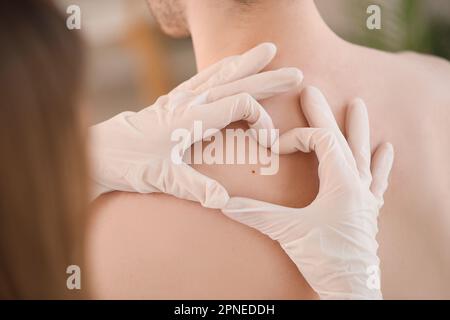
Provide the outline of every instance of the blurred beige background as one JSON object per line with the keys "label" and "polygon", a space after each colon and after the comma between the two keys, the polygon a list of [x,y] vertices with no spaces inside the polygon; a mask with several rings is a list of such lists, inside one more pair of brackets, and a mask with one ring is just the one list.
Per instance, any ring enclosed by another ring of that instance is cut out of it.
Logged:
{"label": "blurred beige background", "polygon": [[[177,84],[195,74],[195,62],[190,39],[172,39],[162,34],[151,15],[144,0],[56,0],[64,12],[72,3],[81,7],[82,30],[86,38],[88,53],[88,59],[86,83],[86,102],[90,109],[93,124],[126,110],[138,110],[152,103],[157,97],[166,93]],[[444,0],[322,0],[315,0],[324,18],[333,30],[346,39],[374,47],[395,51],[408,49],[439,54],[448,58],[450,54],[450,30],[447,23],[450,19],[450,0]],[[383,29],[379,31],[369,31],[365,28],[366,10],[367,6],[373,3],[382,6]],[[219,1],[217,0],[197,0],[201,1]]]}

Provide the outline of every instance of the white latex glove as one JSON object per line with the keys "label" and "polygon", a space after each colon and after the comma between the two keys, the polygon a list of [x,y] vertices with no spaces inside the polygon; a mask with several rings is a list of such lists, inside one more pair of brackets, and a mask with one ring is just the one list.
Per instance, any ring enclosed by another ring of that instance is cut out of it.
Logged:
{"label": "white latex glove", "polygon": [[[183,83],[168,94],[157,99],[155,104],[138,112],[124,112],[91,128],[91,151],[93,178],[95,183],[94,198],[100,194],[115,190],[144,193],[164,192],[181,198],[200,202],[203,206],[213,208],[222,208],[229,199],[227,191],[217,182],[199,173],[184,162],[178,163],[174,162],[173,155],[178,154],[181,160],[184,153],[191,145],[205,137],[190,137],[184,147],[177,149],[178,141],[172,141],[171,136],[175,129],[186,128],[193,136],[194,122],[201,121],[203,130],[212,129],[220,130],[232,122],[245,119],[251,128],[272,130],[273,126],[272,120],[256,99],[264,99],[294,89],[300,85],[303,76],[297,68],[287,68],[259,73],[272,60],[276,53],[276,46],[270,43],[264,43],[250,50],[242,55],[226,58]],[[264,145],[271,145],[274,141],[259,141]]]}
{"label": "white latex glove", "polygon": [[309,206],[299,209],[290,208],[244,198],[231,198],[223,211],[227,216],[256,229],[277,241],[296,265],[312,288],[318,293],[321,299],[381,299],[382,295],[375,277],[375,282],[369,277],[379,270],[376,235],[378,231],[377,222],[379,211],[383,204],[383,196],[388,184],[388,178],[393,162],[393,147],[389,144],[384,144],[379,147],[371,160],[368,117],[366,107],[361,99],[356,100],[348,107],[346,124],[347,142],[338,127],[326,100],[319,90],[310,87],[302,91],[302,108],[311,128],[297,128],[279,137],[279,152],[283,154],[315,151],[319,161],[320,188],[317,197]]}

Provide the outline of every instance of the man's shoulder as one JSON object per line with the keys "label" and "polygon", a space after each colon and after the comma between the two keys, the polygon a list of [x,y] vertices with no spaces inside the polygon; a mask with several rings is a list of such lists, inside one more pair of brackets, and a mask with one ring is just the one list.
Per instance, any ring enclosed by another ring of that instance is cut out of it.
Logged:
{"label": "man's shoulder", "polygon": [[411,74],[415,76],[411,81],[421,86],[429,92],[434,94],[443,94],[446,96],[450,96],[450,91],[448,88],[450,81],[450,62],[443,58],[431,55],[412,52],[401,52],[396,55],[406,69],[410,70]]}
{"label": "man's shoulder", "polygon": [[363,47],[361,52],[363,53],[365,66],[364,70],[370,72],[377,88],[389,88],[387,99],[392,99],[391,93],[400,101],[408,102],[415,101],[420,104],[426,101],[438,104],[448,102],[450,98],[450,90],[448,90],[450,79],[450,61],[443,58],[431,55],[408,51],[393,53]]}
{"label": "man's shoulder", "polygon": [[396,65],[396,70],[400,70],[396,79],[395,88],[398,88],[408,95],[422,110],[424,106],[435,107],[440,109],[445,108],[450,112],[450,92],[449,88],[450,82],[450,62],[443,58],[429,55],[412,52],[402,52],[393,55],[393,65]]}
{"label": "man's shoulder", "polygon": [[405,51],[395,54],[395,55],[402,58],[407,60],[411,63],[420,64],[426,67],[434,69],[439,69],[443,72],[450,73],[450,62],[444,58],[428,54],[419,53],[411,51]]}

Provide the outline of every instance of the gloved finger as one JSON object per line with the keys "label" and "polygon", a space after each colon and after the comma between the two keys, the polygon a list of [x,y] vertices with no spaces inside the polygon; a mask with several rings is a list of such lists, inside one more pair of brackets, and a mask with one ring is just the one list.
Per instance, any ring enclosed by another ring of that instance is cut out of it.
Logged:
{"label": "gloved finger", "polygon": [[310,86],[303,89],[300,96],[301,100],[302,109],[309,125],[316,128],[328,128],[334,133],[338,142],[349,165],[357,172],[356,163],[349,146],[336,122],[335,118],[326,99],[319,89]]}
{"label": "gloved finger", "polygon": [[316,152],[319,162],[326,161],[328,156],[332,154],[338,157],[343,157],[342,151],[340,149],[337,144],[337,140],[334,134],[331,130],[322,128],[295,128],[280,136],[278,140],[279,150],[272,150],[275,152],[281,154],[291,154],[300,151],[306,153],[313,151]]}
{"label": "gloved finger", "polygon": [[227,57],[212,65],[178,86],[173,92],[181,90],[203,90],[207,89],[209,85],[221,85],[220,79],[226,82],[231,80],[228,79],[227,72],[231,76],[235,72],[235,68],[244,65],[245,69],[240,72],[245,71],[241,77],[257,73],[270,63],[276,53],[276,46],[271,43],[262,43],[243,54]]}
{"label": "gloved finger", "polygon": [[203,207],[215,209],[220,209],[225,206],[229,199],[228,191],[218,182],[200,173],[188,165],[186,164],[174,165],[172,184],[167,185],[167,191],[177,197],[193,201],[200,202]]}
{"label": "gloved finger", "polygon": [[[224,208],[222,208],[222,213],[231,219],[255,229],[268,236],[272,239],[278,241],[285,238],[290,232],[286,232],[299,218],[299,213],[297,209],[284,207],[269,203],[247,198],[231,197]],[[299,236],[296,232],[294,236]]]}
{"label": "gloved finger", "polygon": [[394,151],[393,146],[389,143],[385,143],[378,147],[373,156],[372,161],[372,180],[371,191],[375,197],[379,200],[381,205],[383,202],[383,197],[386,190],[387,190],[389,177],[392,167],[394,159]]}
{"label": "gloved finger", "polygon": [[[224,98],[208,104],[191,107],[189,111],[189,117],[203,121],[203,127],[205,130],[212,129],[221,129],[233,122],[243,120],[247,121],[252,130],[250,131],[255,139],[262,145],[266,147],[270,147],[276,139],[276,136],[272,120],[268,113],[265,110],[253,97],[246,93],[242,93],[236,95]],[[261,129],[265,134],[259,134]],[[261,139],[258,137],[264,137],[268,139]],[[196,140],[194,143],[200,141]]]}
{"label": "gloved finger", "polygon": [[197,85],[192,87],[192,89],[199,93],[208,89],[228,83],[257,73],[264,69],[273,59],[276,53],[276,46],[271,43],[263,43],[232,59],[223,62],[219,68],[206,79],[202,82],[198,81]]}
{"label": "gloved finger", "polygon": [[[158,167],[144,165],[134,166],[130,168],[126,176],[127,182],[134,187],[132,189],[142,193],[155,192],[155,188],[160,192],[166,193],[182,199],[200,202],[204,207],[216,209],[223,208],[230,198],[225,188],[218,182],[200,173],[185,163],[176,164],[170,160],[158,162]],[[147,181],[158,181],[149,185]]]}
{"label": "gloved finger", "polygon": [[334,132],[329,129],[319,128],[295,128],[280,136],[278,140],[274,144],[272,148],[273,152],[281,154],[290,154],[299,151],[307,153],[313,151],[316,153],[319,163],[319,170],[320,188],[322,189],[332,183],[343,183],[349,178],[348,170],[352,170],[346,165],[346,161],[341,149],[338,144],[337,139]]}
{"label": "gloved finger", "polygon": [[265,99],[281,93],[283,93],[296,88],[300,85],[303,79],[303,74],[298,68],[283,68],[273,71],[269,71],[257,74],[229,83],[213,88],[209,92],[207,99],[207,102],[212,102],[225,97],[242,93],[247,93],[257,100]]}
{"label": "gloved finger", "polygon": [[366,106],[363,100],[358,98],[351,102],[347,110],[346,119],[346,130],[347,140],[355,160],[362,182],[369,188],[372,180],[370,164],[371,164],[370,131],[369,119]]}

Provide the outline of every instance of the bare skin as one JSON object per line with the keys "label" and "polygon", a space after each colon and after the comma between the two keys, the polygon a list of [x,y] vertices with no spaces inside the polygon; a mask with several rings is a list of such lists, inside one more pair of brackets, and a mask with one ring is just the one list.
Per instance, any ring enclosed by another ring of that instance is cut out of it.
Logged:
{"label": "bare skin", "polygon": [[[260,2],[254,10],[238,14],[231,4],[208,7],[204,2],[186,1],[186,13],[195,48],[198,68],[202,69],[223,57],[241,52],[261,42],[270,41],[278,45],[278,55],[270,68],[293,66],[303,70],[305,77],[304,85],[315,85],[324,92],[341,127],[345,127],[344,118],[345,105],[354,97],[362,97],[369,108],[373,148],[388,140],[395,146],[396,158],[379,225],[379,236],[383,294],[385,298],[450,298],[450,161],[449,125],[450,121],[450,64],[441,59],[409,53],[391,54],[352,45],[336,37],[322,21],[312,1]],[[253,230],[231,221],[216,211],[202,208],[197,204],[162,195],[142,195],[114,193],[103,197],[96,203],[90,246],[94,289],[101,298],[240,298],[308,299],[316,297],[299,272],[277,244]],[[257,165],[196,165],[197,169],[222,183],[232,196],[244,196],[289,206],[302,207],[312,201],[317,191],[317,167],[314,155],[298,154],[281,158],[279,173],[273,176],[260,176]],[[306,122],[299,108],[299,92],[292,93],[262,102],[282,133],[292,128],[305,126]],[[246,127],[236,123],[234,127]]]}

